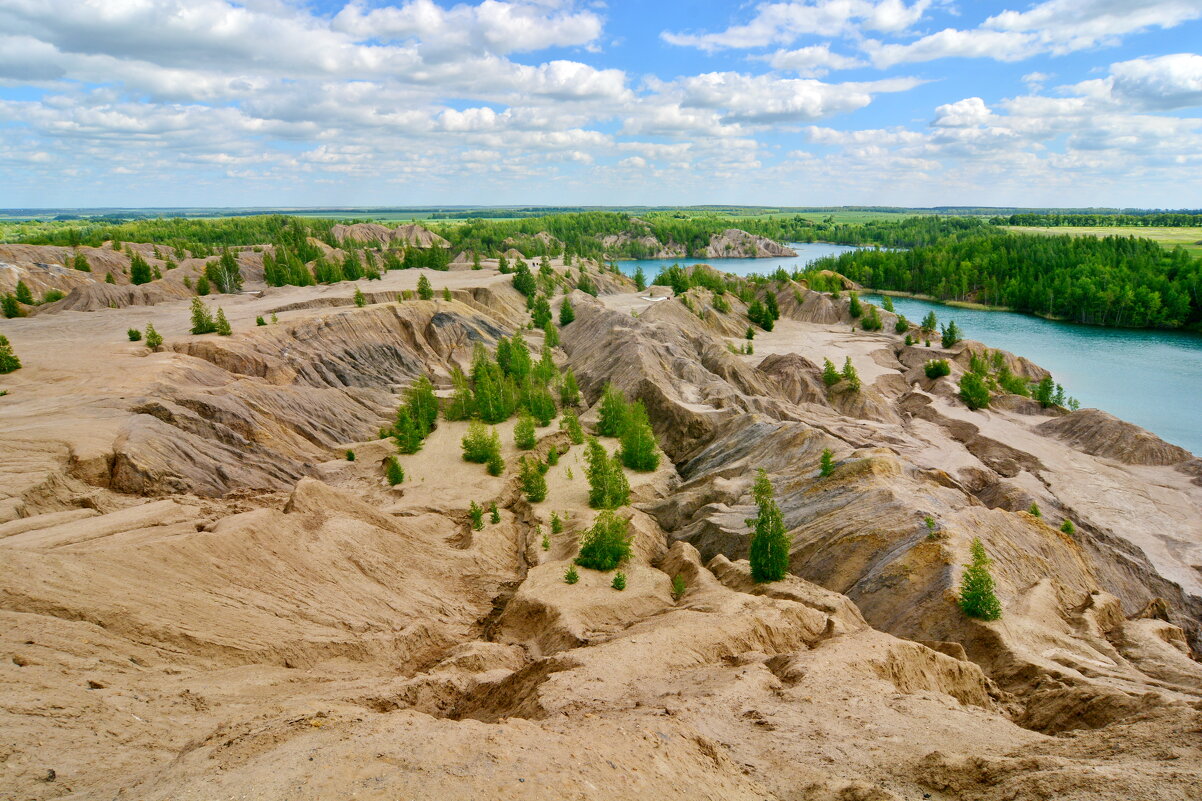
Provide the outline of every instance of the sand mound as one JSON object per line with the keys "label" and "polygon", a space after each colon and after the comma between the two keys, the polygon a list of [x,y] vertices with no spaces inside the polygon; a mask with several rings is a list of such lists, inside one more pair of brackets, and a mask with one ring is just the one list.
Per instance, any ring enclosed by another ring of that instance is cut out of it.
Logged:
{"label": "sand mound", "polygon": [[1167,443],[1144,429],[1126,422],[1098,409],[1083,409],[1041,424],[1037,430],[1056,437],[1089,454],[1108,458],[1128,464],[1151,465],[1174,465],[1190,459],[1194,456],[1184,449]]}

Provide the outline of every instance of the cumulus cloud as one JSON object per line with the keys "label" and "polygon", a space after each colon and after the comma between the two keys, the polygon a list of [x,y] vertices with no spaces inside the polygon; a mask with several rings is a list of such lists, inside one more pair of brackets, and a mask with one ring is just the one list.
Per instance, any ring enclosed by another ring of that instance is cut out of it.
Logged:
{"label": "cumulus cloud", "polygon": [[896,33],[906,30],[918,21],[932,4],[932,0],[917,0],[907,3],[902,0],[798,0],[794,2],[777,2],[759,3],[755,8],[755,14],[748,22],[710,33],[686,33],[664,32],[661,37],[672,45],[694,47],[707,51],[735,48],[752,48],[791,43],[803,35],[814,35],[830,37],[841,36],[863,28],[884,33]]}
{"label": "cumulus cloud", "polygon": [[1182,53],[1150,58],[1141,58],[1114,64],[1111,68],[1110,91],[1115,99],[1148,109],[1167,110],[1202,106],[1202,55],[1191,53]]}
{"label": "cumulus cloud", "polygon": [[988,18],[977,28],[964,30],[948,28],[907,43],[884,43],[869,39],[864,48],[878,67],[955,57],[988,58],[1006,62],[1019,61],[1041,53],[1060,55],[1118,42],[1122,36],[1155,28],[1167,29],[1202,17],[1202,4],[1194,0],[1047,0],[1024,11],[1006,10]]}
{"label": "cumulus cloud", "polygon": [[833,70],[843,70],[866,66],[866,61],[832,52],[828,42],[792,50],[779,50],[768,56],[759,57],[759,60],[766,60],[775,69],[792,72],[802,77],[821,77]]}

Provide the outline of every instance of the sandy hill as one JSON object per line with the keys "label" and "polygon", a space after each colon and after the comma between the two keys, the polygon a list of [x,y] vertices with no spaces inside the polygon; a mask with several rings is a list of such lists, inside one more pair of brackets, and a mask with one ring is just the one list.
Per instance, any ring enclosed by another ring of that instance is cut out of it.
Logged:
{"label": "sandy hill", "polygon": [[[563,579],[597,513],[589,505],[585,450],[553,421],[529,452],[517,449],[513,418],[497,426],[506,470],[498,477],[460,458],[467,422],[442,418],[416,454],[381,436],[407,387],[426,374],[448,403],[456,370],[530,322],[525,300],[489,259],[479,271],[402,270],[356,285],[266,288],[247,254],[248,294],[206,297],[231,320],[232,336],[190,335],[188,293],[146,292],[137,303],[51,304],[0,325],[24,364],[0,383],[0,673],[0,797],[28,799],[626,798],[771,799],[1187,799],[1202,795],[1202,572],[1202,470],[1194,456],[1097,410],[1049,410],[1013,395],[973,413],[955,396],[955,382],[986,343],[963,342],[948,350],[906,346],[898,335],[853,329],[846,301],[785,281],[756,289],[774,293],[783,316],[742,354],[747,305],[697,288],[678,299],[636,293],[630,281],[590,266],[599,296],[570,289],[576,270],[556,261],[555,309],[569,296],[576,314],[551,354],[584,391],[579,416],[592,429],[605,383],[644,403],[664,458],[655,472],[624,471],[631,486],[626,590],[612,589],[613,573],[580,568],[577,584]],[[792,541],[786,579],[754,583],[748,561],[755,470],[766,469]],[[964,617],[955,596],[974,538],[988,549],[1003,617],[987,622]],[[546,462],[547,498],[531,503],[517,477],[523,454]],[[853,361],[862,387],[821,381],[823,359]],[[151,321],[166,340],[154,353],[124,334]],[[950,359],[952,376],[930,381],[921,368],[933,355]],[[998,356],[1015,373],[1037,380],[1040,367],[1006,353]],[[468,511],[473,501],[498,514],[474,529]],[[390,487],[383,468],[395,456],[406,480]],[[432,301],[411,298],[423,274],[436,290]],[[830,476],[818,473],[824,449],[836,462]],[[545,334],[524,332],[537,359]]]}

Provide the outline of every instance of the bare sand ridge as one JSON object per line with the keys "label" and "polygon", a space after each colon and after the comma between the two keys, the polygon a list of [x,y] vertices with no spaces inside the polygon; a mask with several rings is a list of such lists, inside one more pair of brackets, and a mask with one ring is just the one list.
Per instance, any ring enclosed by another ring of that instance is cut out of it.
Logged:
{"label": "bare sand ridge", "polygon": [[[0,797],[27,799],[532,799],[659,798],[889,801],[893,799],[1189,799],[1202,797],[1202,574],[1202,472],[1193,456],[1094,409],[1066,414],[1011,395],[972,413],[953,394],[975,342],[941,352],[854,328],[845,302],[789,282],[768,285],[784,315],[741,356],[746,306],[728,294],[729,312],[718,312],[708,291],[689,290],[689,305],[590,266],[600,297],[571,293],[577,320],[562,329],[556,362],[573,368],[589,403],[609,381],[646,405],[665,457],[656,473],[629,473],[634,551],[625,592],[610,589],[612,574],[581,569],[577,585],[562,579],[591,520],[582,452],[555,424],[538,430],[537,455],[560,451],[545,501],[530,505],[517,487],[512,422],[498,426],[508,470],[497,478],[459,457],[466,423],[441,420],[419,453],[399,456],[407,480],[390,488],[381,467],[396,446],[378,437],[406,387],[422,373],[449,391],[451,369],[528,322],[524,301],[490,260],[482,270],[396,271],[358,284],[368,304],[355,307],[352,285],[264,288],[260,253],[239,252],[251,295],[206,297],[232,321],[232,337],[189,335],[186,264],[138,290],[85,273],[73,297],[0,325],[26,366],[0,380],[0,581]],[[788,579],[756,585],[746,562],[754,469],[768,470],[793,541]],[[954,596],[973,537],[989,550],[1005,615],[990,624],[964,618]],[[864,385],[858,393],[820,381],[822,360],[851,358]],[[166,340],[157,353],[124,336],[151,321]],[[501,521],[472,531],[467,507],[496,503]],[[55,254],[30,251],[4,258],[32,276]],[[952,377],[930,382],[921,365],[936,354],[952,360]],[[436,288],[435,301],[404,299],[423,273]],[[343,236],[381,242],[396,232],[351,226]],[[1039,379],[1039,367],[1004,353],[1015,373]],[[822,449],[835,452],[835,474],[818,476]]]}

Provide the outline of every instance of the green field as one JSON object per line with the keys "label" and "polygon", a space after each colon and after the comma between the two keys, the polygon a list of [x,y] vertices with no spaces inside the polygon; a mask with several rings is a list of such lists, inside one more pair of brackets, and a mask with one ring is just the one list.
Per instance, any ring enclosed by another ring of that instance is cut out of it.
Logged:
{"label": "green field", "polygon": [[1097,237],[1116,236],[1132,236],[1152,240],[1169,249],[1179,245],[1195,256],[1202,255],[1202,228],[1192,227],[1149,227],[1131,226],[1077,227],[1072,226],[1050,227],[1006,226],[1007,230],[1024,233],[1052,235],[1091,236]]}

